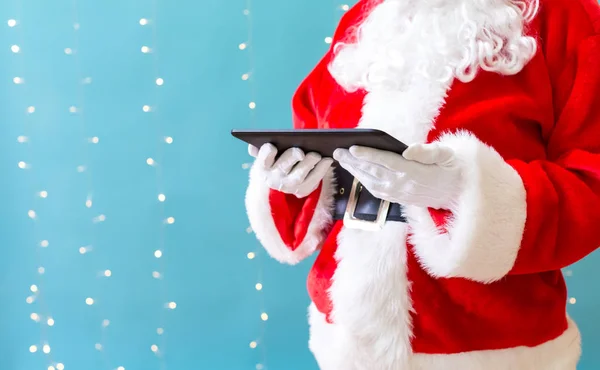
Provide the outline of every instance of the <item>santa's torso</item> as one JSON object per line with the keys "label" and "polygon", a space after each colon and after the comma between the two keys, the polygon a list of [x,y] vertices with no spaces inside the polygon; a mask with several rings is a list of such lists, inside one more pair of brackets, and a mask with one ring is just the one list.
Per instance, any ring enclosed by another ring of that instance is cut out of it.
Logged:
{"label": "santa's torso", "polygon": [[[526,275],[511,275],[489,285],[460,278],[441,279],[430,276],[420,264],[407,241],[411,231],[406,222],[387,222],[382,230],[374,232],[343,227],[343,221],[337,221],[331,229],[308,276],[308,288],[313,304],[311,308],[311,349],[324,370],[462,369],[573,369],[579,355],[579,333],[565,313],[566,288],[560,270]],[[341,87],[326,69],[334,54],[328,53],[300,87],[293,101],[296,128],[344,128],[367,127],[386,131],[407,144],[434,141],[442,132],[464,129],[475,133],[481,140],[501,149],[504,156],[529,161],[545,158],[544,137],[555,121],[551,82],[544,54],[541,50],[518,75],[510,76],[481,71],[471,83],[434,81],[416,76],[397,88],[350,92]],[[508,99],[536,99],[539,110],[531,113],[531,124],[524,124],[517,135],[507,131],[493,115],[510,116],[500,103],[495,109],[485,109],[485,116],[478,113],[477,105],[499,100],[499,95]],[[569,1],[545,1],[553,9],[543,9],[529,33],[547,35],[552,20],[557,21]],[[366,15],[361,1],[344,16],[333,43],[351,37],[351,31]],[[303,106],[310,105],[316,118],[305,114]],[[406,49],[420,47],[406,43]],[[463,116],[455,113],[468,108]]]}

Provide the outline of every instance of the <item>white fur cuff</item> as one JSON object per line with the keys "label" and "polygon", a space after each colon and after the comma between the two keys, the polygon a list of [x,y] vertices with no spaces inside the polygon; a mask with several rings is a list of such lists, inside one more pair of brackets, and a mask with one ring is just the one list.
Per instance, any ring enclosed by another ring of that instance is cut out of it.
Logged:
{"label": "white fur cuff", "polygon": [[463,191],[456,204],[451,211],[452,215],[443,231],[437,228],[427,208],[407,207],[406,211],[411,227],[411,242],[422,265],[431,275],[439,277],[461,277],[484,283],[488,283],[501,279],[513,268],[520,247],[526,220],[526,192],[520,175],[492,148],[486,145],[470,133],[447,134],[439,139],[439,143],[453,148],[456,154],[456,160],[463,163],[465,170]]}
{"label": "white fur cuff", "polygon": [[[290,264],[296,264],[313,253],[323,241],[325,228],[332,222],[332,214],[335,190],[333,171],[329,171],[323,180],[322,188],[316,208],[309,224],[305,225],[308,229],[303,240],[294,241],[294,250],[284,242],[274,222],[274,217],[278,217],[278,209],[272,209],[269,199],[270,189],[266,184],[264,180],[254,168],[250,172],[250,179],[245,201],[250,224],[259,241],[271,256],[280,262]],[[296,230],[300,225],[295,225]]]}

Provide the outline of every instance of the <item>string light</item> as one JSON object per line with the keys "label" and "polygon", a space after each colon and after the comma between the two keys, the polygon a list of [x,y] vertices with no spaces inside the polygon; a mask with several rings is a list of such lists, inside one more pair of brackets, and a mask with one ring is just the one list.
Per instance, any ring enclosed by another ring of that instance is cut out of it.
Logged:
{"label": "string light", "polygon": [[[154,248],[154,256],[157,260],[158,268],[152,272],[152,277],[157,280],[162,301],[165,302],[157,323],[157,334],[160,338],[155,339],[159,342],[152,344],[151,349],[158,357],[160,370],[166,370],[166,365],[164,354],[160,352],[158,348],[166,348],[166,338],[163,334],[166,320],[166,309],[173,310],[177,307],[176,302],[167,300],[168,295],[166,283],[164,277],[165,265],[162,257],[166,247],[165,243],[167,227],[175,222],[175,216],[166,216],[164,205],[167,199],[164,191],[163,168],[163,154],[164,146],[160,144],[172,145],[174,141],[172,136],[164,135],[164,128],[158,114],[149,114],[148,118],[155,127],[155,131],[159,134],[159,144],[152,156],[147,157],[146,164],[154,168],[156,198],[161,206],[159,207],[160,217],[163,221],[159,225],[159,237]],[[151,34],[150,46],[142,46],[141,52],[145,54],[152,53],[153,73],[151,77],[154,81],[156,86],[153,92],[153,101],[141,108],[144,113],[158,112],[157,102],[162,101],[158,95],[165,81],[160,72],[159,65],[159,52],[157,48],[158,38],[157,22],[154,22],[157,18],[158,0],[147,0],[152,3],[148,7],[154,11],[150,17],[140,19],[140,26],[147,26],[151,28]]]}
{"label": "string light", "polygon": [[36,345],[31,345],[29,348],[29,352],[32,353],[36,353],[38,349]]}
{"label": "string light", "polygon": [[29,106],[27,109],[27,113],[32,114],[34,113],[36,109],[35,108],[34,106]]}
{"label": "string light", "polygon": [[13,19],[9,19],[7,23],[10,28],[11,26],[11,28],[16,26],[17,25],[17,21]]}
{"label": "string light", "polygon": [[[249,83],[249,89],[250,93],[248,107],[250,111],[250,123],[252,127],[256,127],[256,112],[257,104],[255,99],[256,95],[256,89],[253,75],[255,64],[255,58],[253,44],[253,35],[252,0],[246,0],[246,7],[243,11],[247,24],[247,29],[246,42],[239,44],[239,49],[245,51],[248,58],[248,68],[247,72],[241,75],[241,80]],[[260,257],[262,253],[253,252],[248,252],[246,256],[248,260],[256,260],[257,272],[257,281],[254,288],[260,293],[259,299],[260,305],[261,318],[260,331],[256,339],[250,342],[250,348],[255,350],[260,342],[261,352],[261,361],[255,367],[260,369],[266,362],[267,352],[264,338],[266,329],[265,321],[269,319],[265,309],[265,301],[262,292],[263,286],[262,282],[263,268],[263,264]],[[246,170],[250,168],[250,164],[244,163],[241,168]],[[248,234],[252,233],[252,227],[245,229]]]}
{"label": "string light", "polygon": [[100,214],[92,219],[93,224],[94,223],[98,223],[103,222],[106,220],[106,216],[104,214]]}
{"label": "string light", "polygon": [[572,297],[569,299],[569,303],[571,304],[575,304],[577,302],[576,298]]}
{"label": "string light", "polygon": [[[92,172],[89,167],[90,149],[89,144],[95,145],[99,143],[99,136],[88,137],[88,133],[85,109],[85,100],[84,87],[92,82],[92,78],[88,76],[84,77],[81,73],[82,69],[79,54],[76,50],[79,50],[79,33],[80,25],[78,17],[78,10],[79,6],[77,0],[73,0],[72,4],[73,10],[73,27],[74,31],[73,38],[74,43],[73,48],[65,48],[63,52],[67,55],[73,55],[74,60],[77,85],[77,102],[68,108],[70,114],[78,114],[78,118],[82,135],[87,141],[81,140],[81,147],[84,164],[77,166],[77,173],[85,173],[87,198],[85,200],[85,205],[88,209],[92,207],[92,201],[91,196],[94,187]],[[107,368],[110,361],[103,350],[106,334],[105,329],[108,325],[108,320],[104,319],[102,322],[102,328],[100,336],[100,341],[94,344],[96,350],[101,351],[105,366]],[[91,225],[102,223],[106,220],[106,214],[98,214],[91,219]],[[96,227],[92,226],[88,237],[92,244],[96,244],[96,235],[97,231]],[[79,248],[79,254],[84,255],[92,251],[92,247],[88,245]],[[92,307],[97,301],[91,297],[85,298],[85,304]],[[112,273],[110,269],[105,269],[101,275],[105,277],[111,277]],[[102,304],[98,308],[93,311],[95,315],[102,315]],[[57,370],[64,370],[64,365],[60,363],[56,365]]]}

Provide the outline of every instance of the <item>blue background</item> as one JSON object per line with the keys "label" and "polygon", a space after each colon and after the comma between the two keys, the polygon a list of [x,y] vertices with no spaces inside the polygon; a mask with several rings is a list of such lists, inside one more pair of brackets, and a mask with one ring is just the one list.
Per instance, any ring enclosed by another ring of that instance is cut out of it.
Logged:
{"label": "blue background", "polygon": [[[307,347],[305,278],[310,262],[294,267],[279,265],[264,254],[248,229],[243,203],[247,175],[245,146],[228,137],[230,128],[290,126],[289,100],[297,84],[329,47],[323,40],[330,35],[342,11],[340,3],[318,0],[294,1],[269,0],[249,4],[242,0],[162,1],[155,0],[53,1],[5,0],[0,5],[0,323],[0,367],[7,370],[60,369],[102,370],[117,369],[252,369],[259,368],[275,370],[317,369]],[[600,319],[600,291],[597,287],[599,252],[567,271],[570,294],[577,301],[568,308],[583,330],[585,356],[580,369],[600,369]],[[166,194],[165,202],[158,201],[158,194]],[[162,250],[162,258],[155,258],[155,250]],[[262,312],[268,313],[268,321],[261,321]],[[43,353],[44,344],[51,346],[48,354]],[[260,292],[255,289],[256,282],[264,285]],[[20,77],[23,83],[15,84],[13,78]],[[9,18],[18,22],[9,28]],[[241,77],[251,71],[248,81]],[[19,45],[18,54],[10,46]],[[175,310],[166,303],[176,302]]]}

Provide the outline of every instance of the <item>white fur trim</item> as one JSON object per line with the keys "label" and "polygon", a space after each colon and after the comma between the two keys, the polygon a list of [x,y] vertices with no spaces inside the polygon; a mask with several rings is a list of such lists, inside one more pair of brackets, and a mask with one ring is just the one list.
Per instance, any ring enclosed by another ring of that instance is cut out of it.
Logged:
{"label": "white fur trim", "polygon": [[381,231],[375,232],[344,228],[338,236],[338,246],[335,257],[338,262],[329,293],[334,305],[331,316],[337,327],[335,337],[336,346],[345,350],[343,358],[340,358],[336,369],[388,369],[405,361],[411,350],[410,339],[412,335],[411,315],[412,303],[410,299],[410,284],[407,278],[406,262],[407,262],[406,238],[408,226],[404,223],[393,222],[385,225]]}
{"label": "white fur trim", "polygon": [[260,242],[271,256],[282,263],[295,264],[312,254],[322,243],[324,236],[324,230],[332,221],[334,198],[336,188],[332,169],[329,171],[323,180],[323,185],[318,203],[304,239],[293,252],[283,241],[275,225],[269,201],[270,189],[256,171],[250,170],[250,179],[245,201],[248,216],[251,227]]}
{"label": "white fur trim", "polygon": [[[397,354],[392,350],[383,354],[384,358],[379,358],[377,363],[367,363],[361,362],[362,367],[354,365],[362,352],[357,352],[355,348],[347,345],[352,338],[349,332],[337,324],[330,324],[325,321],[325,317],[312,304],[309,310],[310,334],[309,347],[315,356],[321,370],[462,370],[575,370],[581,354],[581,342],[579,330],[574,322],[569,318],[569,327],[565,332],[555,339],[534,347],[528,347],[522,346],[513,348],[496,350],[476,351],[452,354],[413,354],[407,353],[405,358],[401,359],[392,358]],[[390,364],[385,367],[378,367],[382,363]],[[370,330],[377,331],[378,327],[374,327]]]}
{"label": "white fur trim", "polygon": [[524,230],[526,218],[526,192],[520,175],[492,148],[484,144],[471,134],[463,132],[456,134],[447,134],[440,138],[439,142],[454,149],[457,161],[464,163],[463,192],[451,210],[453,216],[446,228],[448,232],[444,233],[436,227],[427,209],[407,206],[406,211],[412,231],[410,239],[421,263],[430,274],[437,277],[461,277],[484,283],[488,283],[501,279],[511,270],[516,260]]}

